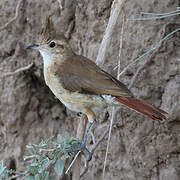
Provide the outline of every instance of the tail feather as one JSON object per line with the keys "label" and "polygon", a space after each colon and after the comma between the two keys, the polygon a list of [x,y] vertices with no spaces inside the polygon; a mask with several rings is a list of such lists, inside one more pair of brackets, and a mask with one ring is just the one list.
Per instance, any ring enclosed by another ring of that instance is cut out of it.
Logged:
{"label": "tail feather", "polygon": [[132,98],[122,97],[118,96],[120,97],[116,97],[115,100],[124,105],[142,114],[143,114],[148,117],[154,120],[165,120],[166,118],[167,117],[163,114],[168,114],[168,113],[162,110],[147,103],[138,99]]}

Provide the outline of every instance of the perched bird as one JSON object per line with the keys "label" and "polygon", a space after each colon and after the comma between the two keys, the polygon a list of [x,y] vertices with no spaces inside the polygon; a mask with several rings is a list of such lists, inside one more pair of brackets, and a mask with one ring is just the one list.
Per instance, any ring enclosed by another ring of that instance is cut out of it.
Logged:
{"label": "perched bird", "polygon": [[[111,75],[106,72],[99,67],[92,61],[85,57],[74,53],[67,40],[62,34],[57,34],[52,21],[49,17],[46,20],[45,26],[42,31],[40,39],[37,43],[30,46],[28,48],[38,49],[43,58],[44,66],[44,75],[45,81],[47,85],[58,99],[68,108],[73,111],[82,113],[86,114],[90,123],[88,132],[96,117],[93,108],[96,107],[116,106],[122,104],[150,118],[154,120],[161,120],[166,119],[166,112],[143,101],[135,98],[128,88],[122,83]],[[83,142],[84,147],[87,137],[87,132]]]}

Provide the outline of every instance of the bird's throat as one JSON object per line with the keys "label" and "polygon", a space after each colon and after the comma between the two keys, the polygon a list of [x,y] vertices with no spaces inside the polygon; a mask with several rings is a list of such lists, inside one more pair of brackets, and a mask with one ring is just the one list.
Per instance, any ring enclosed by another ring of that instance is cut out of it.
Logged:
{"label": "bird's throat", "polygon": [[47,53],[45,52],[40,50],[40,52],[43,58],[44,68],[47,68],[51,66],[53,59],[53,55],[49,54],[51,53]]}

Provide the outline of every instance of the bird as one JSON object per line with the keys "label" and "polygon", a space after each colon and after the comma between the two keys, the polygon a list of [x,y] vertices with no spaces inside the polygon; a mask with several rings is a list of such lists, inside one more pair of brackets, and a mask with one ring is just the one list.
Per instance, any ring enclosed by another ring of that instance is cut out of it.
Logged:
{"label": "bird", "polygon": [[132,93],[125,85],[110,74],[105,71],[98,66],[91,60],[81,55],[76,54],[72,49],[68,41],[62,33],[57,33],[52,20],[50,17],[47,17],[39,39],[36,43],[31,45],[26,48],[31,49],[35,49],[39,51],[43,58],[44,70],[44,78],[46,84],[57,98],[69,109],[78,113],[82,113],[86,115],[88,119],[89,124],[85,135],[81,145],[79,149],[85,146],[88,134],[91,127],[96,120],[96,116],[94,112],[94,108],[100,108],[110,106],[114,106],[123,105],[143,115],[148,117],[153,120],[165,120],[167,112],[148,103],[142,100],[136,98]]}

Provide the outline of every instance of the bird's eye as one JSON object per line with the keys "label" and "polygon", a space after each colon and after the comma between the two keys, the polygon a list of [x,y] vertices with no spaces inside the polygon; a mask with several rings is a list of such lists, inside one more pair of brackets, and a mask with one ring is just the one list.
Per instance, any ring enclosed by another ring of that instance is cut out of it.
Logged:
{"label": "bird's eye", "polygon": [[50,48],[54,48],[56,44],[53,40],[49,45]]}

